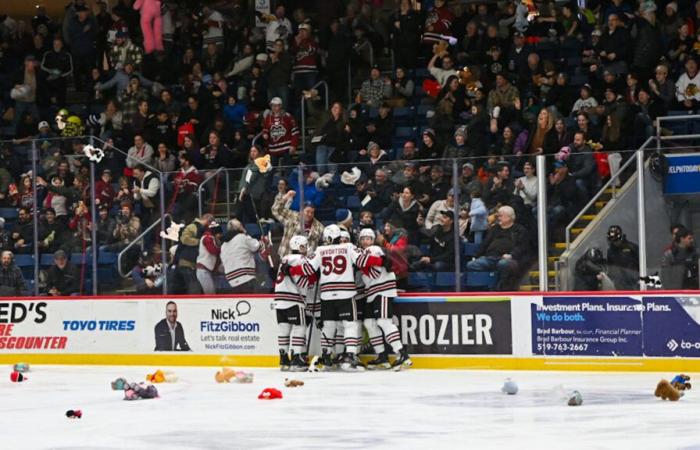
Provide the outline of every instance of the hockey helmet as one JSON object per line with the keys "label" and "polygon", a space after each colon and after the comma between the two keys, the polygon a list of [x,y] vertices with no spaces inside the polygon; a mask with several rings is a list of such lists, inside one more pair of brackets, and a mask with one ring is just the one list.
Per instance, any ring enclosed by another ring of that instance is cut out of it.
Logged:
{"label": "hockey helmet", "polygon": [[608,241],[616,241],[621,240],[623,236],[621,227],[618,225],[611,225],[608,230],[607,237]]}
{"label": "hockey helmet", "polygon": [[602,250],[596,247],[592,247],[594,248],[589,249],[586,254],[589,259],[590,260],[595,263],[602,263],[604,260],[604,256]]}
{"label": "hockey helmet", "polygon": [[308,241],[306,237],[301,235],[294,235],[290,240],[290,250],[295,251],[301,251],[301,247],[305,247],[305,249],[308,245]]}
{"label": "hockey helmet", "polygon": [[351,238],[350,234],[347,230],[343,229],[341,229],[341,233],[340,234],[341,240],[345,240],[345,242],[351,242]]}
{"label": "hockey helmet", "polygon": [[371,239],[374,242],[376,235],[374,231],[370,228],[364,228],[360,231],[359,235],[359,239],[361,240],[366,237]]}
{"label": "hockey helmet", "polygon": [[341,228],[334,224],[331,224],[326,227],[323,232],[323,239],[325,243],[330,243],[341,237]]}

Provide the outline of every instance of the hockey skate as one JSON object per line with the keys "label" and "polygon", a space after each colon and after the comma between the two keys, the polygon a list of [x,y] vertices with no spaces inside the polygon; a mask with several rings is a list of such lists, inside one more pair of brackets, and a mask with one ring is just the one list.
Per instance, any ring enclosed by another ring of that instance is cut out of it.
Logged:
{"label": "hockey skate", "polygon": [[295,354],[292,352],[291,364],[289,369],[293,372],[302,372],[307,370],[307,366],[305,361],[300,354]]}
{"label": "hockey skate", "polygon": [[290,369],[290,365],[291,363],[288,355],[284,350],[280,350],[280,370],[283,371],[289,371]]}
{"label": "hockey skate", "polygon": [[388,353],[389,352],[385,351],[378,354],[376,358],[368,362],[367,363],[367,370],[386,370],[392,367],[388,358]]}
{"label": "hockey skate", "polygon": [[347,353],[343,361],[340,366],[341,370],[347,372],[360,372],[366,370],[356,355],[351,353]]}
{"label": "hockey skate", "polygon": [[329,371],[333,370],[333,360],[331,355],[326,349],[322,349],[322,354],[320,360],[320,369],[323,371]]}
{"label": "hockey skate", "polygon": [[408,368],[412,366],[412,362],[404,346],[399,352],[398,356],[392,365],[393,371],[399,371],[405,368]]}

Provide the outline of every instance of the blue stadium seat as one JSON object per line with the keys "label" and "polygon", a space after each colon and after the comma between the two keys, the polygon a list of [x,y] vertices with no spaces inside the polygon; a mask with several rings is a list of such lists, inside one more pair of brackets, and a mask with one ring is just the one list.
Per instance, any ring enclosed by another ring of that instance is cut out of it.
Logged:
{"label": "blue stadium seat", "polygon": [[116,263],[118,255],[116,253],[106,252],[102,252],[98,253],[98,265],[111,265]]}
{"label": "blue stadium seat", "polygon": [[18,210],[15,208],[0,208],[0,217],[3,217],[6,221],[11,220],[18,218]]}
{"label": "blue stadium seat", "polygon": [[439,289],[448,289],[453,290],[456,284],[456,272],[436,272],[435,277],[434,286]]}
{"label": "blue stadium seat", "polygon": [[474,256],[478,250],[480,246],[480,244],[468,243],[464,243],[463,246],[463,256],[470,257]]}
{"label": "blue stadium seat", "polygon": [[394,133],[394,137],[399,138],[412,138],[416,135],[417,129],[416,127],[406,126],[401,126],[396,128]]}
{"label": "blue stadium seat", "polygon": [[42,254],[40,257],[40,265],[43,266],[50,266],[54,264],[54,259],[53,254],[47,254]]}
{"label": "blue stadium seat", "polygon": [[430,290],[434,282],[434,273],[420,272],[410,272],[408,282],[411,290],[426,291]]}
{"label": "blue stadium seat", "polygon": [[15,258],[14,259],[15,265],[21,268],[24,267],[33,267],[34,265],[34,257],[33,255],[23,254],[18,254],[13,257]]}
{"label": "blue stadium seat", "polygon": [[465,286],[472,287],[478,287],[491,288],[495,287],[498,281],[498,276],[497,272],[467,272],[465,280]]}

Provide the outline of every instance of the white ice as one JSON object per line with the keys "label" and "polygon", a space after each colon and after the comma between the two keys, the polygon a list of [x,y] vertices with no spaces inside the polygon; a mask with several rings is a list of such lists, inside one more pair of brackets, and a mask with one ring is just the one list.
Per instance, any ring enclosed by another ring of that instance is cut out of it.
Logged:
{"label": "white ice", "polygon": [[[664,402],[652,396],[657,382],[674,374],[626,373],[519,372],[410,370],[402,372],[332,373],[284,374],[272,369],[252,369],[256,380],[250,385],[214,383],[215,368],[160,368],[176,371],[178,383],[158,385],[161,399],[123,402],[121,392],[112,391],[109,382],[120,376],[140,381],[157,367],[33,366],[27,382],[11,383],[8,375],[0,384],[0,449],[81,449],[86,448],[175,449],[252,449],[391,448],[395,449],[496,448],[633,448],[637,449],[700,448],[700,394],[691,389],[678,403]],[[283,391],[283,400],[263,401],[256,398],[264,387],[276,387]],[[520,390],[514,397],[500,393],[500,387],[507,376],[516,381]],[[565,395],[573,388],[581,392],[584,402],[580,407],[566,406]],[[285,376],[303,380],[306,386],[291,389],[282,387]],[[82,409],[84,418],[71,421],[64,416],[67,409]]]}

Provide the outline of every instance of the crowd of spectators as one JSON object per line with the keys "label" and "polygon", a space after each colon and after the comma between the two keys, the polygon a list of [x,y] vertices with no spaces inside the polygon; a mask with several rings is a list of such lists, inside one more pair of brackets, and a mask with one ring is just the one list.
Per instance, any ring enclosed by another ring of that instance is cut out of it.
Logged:
{"label": "crowd of spectators", "polygon": [[[0,230],[1,249],[21,253],[53,253],[59,271],[65,271],[66,257],[97,245],[102,251],[120,252],[164,213],[187,225],[196,220],[199,185],[222,167],[236,170],[233,213],[243,224],[266,221],[281,234],[280,256],[294,232],[305,232],[315,242],[323,222],[348,222],[348,228],[379,227],[379,242],[394,254],[394,270],[405,283],[408,271],[455,271],[453,255],[466,243],[480,245],[465,269],[472,271],[499,271],[499,289],[516,289],[536,256],[535,208],[546,208],[554,242],[562,239],[564,227],[635,147],[652,135],[655,119],[671,110],[696,110],[700,101],[700,2],[672,1],[591,0],[584,2],[534,2],[534,10],[522,2],[289,0],[274,2],[271,15],[248,10],[248,2],[163,2],[158,26],[139,20],[138,2],[119,0],[113,5],[74,0],[66,5],[63,17],[49,17],[40,5],[31,21],[0,15],[0,110],[5,138],[0,154],[0,206],[19,209],[11,229]],[[95,203],[99,210],[97,225],[90,222],[90,166],[82,155],[86,139],[52,139],[88,134],[99,137],[104,156],[97,166]],[[147,253],[126,258],[130,266],[154,268],[163,251],[153,238],[145,240]],[[537,205],[537,177],[547,177],[548,205]],[[28,149],[35,142],[39,151],[38,173],[29,173]],[[339,190],[361,200],[347,218]],[[547,173],[535,173],[534,155],[548,155]],[[225,187],[218,182],[202,191],[214,203]],[[34,242],[32,217],[35,207],[40,221],[38,242]],[[402,122],[398,111],[411,110],[409,123]],[[328,97],[315,85],[323,79],[328,84]],[[145,288],[157,289],[155,270]],[[374,64],[391,55],[391,65]],[[67,292],[47,285],[46,293]],[[452,176],[454,159],[458,166],[457,181]],[[355,90],[347,82],[362,77]],[[92,243],[92,227],[97,227],[97,243]],[[408,124],[409,136],[397,133]],[[296,169],[277,168],[302,162]],[[303,119],[299,98],[307,108]]]}

